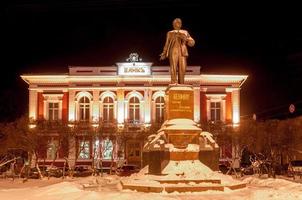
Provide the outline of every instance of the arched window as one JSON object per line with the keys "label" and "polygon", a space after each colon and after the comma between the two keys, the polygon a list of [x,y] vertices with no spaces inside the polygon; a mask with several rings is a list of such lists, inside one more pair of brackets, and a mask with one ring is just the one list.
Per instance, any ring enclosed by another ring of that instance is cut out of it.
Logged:
{"label": "arched window", "polygon": [[164,120],[164,103],[165,105],[164,97],[160,96],[158,97],[157,97],[155,101],[156,113],[155,118],[156,116],[156,122],[158,123],[162,123]]}
{"label": "arched window", "polygon": [[82,121],[89,121],[90,113],[90,101],[88,97],[85,96],[83,97],[79,100],[79,119]]}
{"label": "arched window", "polygon": [[139,123],[140,117],[140,102],[138,98],[139,97],[131,97],[129,101],[129,122],[132,123]]}
{"label": "arched window", "polygon": [[112,98],[110,97],[105,97],[103,101],[103,121],[106,122],[113,122],[114,116],[114,102]]}

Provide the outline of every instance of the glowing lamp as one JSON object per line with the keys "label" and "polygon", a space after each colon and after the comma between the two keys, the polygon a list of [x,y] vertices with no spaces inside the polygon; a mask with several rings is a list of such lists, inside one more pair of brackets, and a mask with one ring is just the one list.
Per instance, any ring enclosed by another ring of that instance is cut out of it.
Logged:
{"label": "glowing lamp", "polygon": [[30,124],[28,125],[30,129],[32,129],[36,127],[36,124]]}
{"label": "glowing lamp", "polygon": [[238,113],[234,112],[233,115],[233,122],[234,124],[238,124],[240,120],[239,117],[239,113],[237,112]]}
{"label": "glowing lamp", "polygon": [[92,127],[96,128],[100,125],[98,124],[94,124],[96,123],[92,124]]}

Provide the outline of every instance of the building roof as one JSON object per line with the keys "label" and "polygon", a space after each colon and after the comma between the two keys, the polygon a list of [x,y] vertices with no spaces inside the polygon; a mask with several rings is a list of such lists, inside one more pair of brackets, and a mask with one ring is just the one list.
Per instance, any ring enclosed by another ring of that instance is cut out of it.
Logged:
{"label": "building roof", "polygon": [[[98,87],[104,84],[111,84],[111,85],[123,83],[139,84],[150,83],[148,84],[166,85],[170,83],[170,70],[169,66],[151,66],[152,63],[137,62],[135,63],[117,63],[118,66],[102,66],[98,67],[82,66],[69,66],[69,74],[24,74],[20,76],[24,81],[30,85],[34,84],[41,86],[45,85],[48,86],[76,87],[77,86]],[[185,78],[187,83],[193,84],[204,85],[225,86],[240,87],[244,83],[248,76],[246,75],[230,75],[208,74],[200,73],[200,66],[188,66]]]}

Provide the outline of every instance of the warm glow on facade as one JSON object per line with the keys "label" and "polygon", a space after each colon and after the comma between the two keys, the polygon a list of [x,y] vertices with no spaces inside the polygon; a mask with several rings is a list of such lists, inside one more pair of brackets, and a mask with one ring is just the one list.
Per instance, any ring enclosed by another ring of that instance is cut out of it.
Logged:
{"label": "warm glow on facade", "polygon": [[32,129],[36,127],[36,124],[30,124],[28,125],[30,129]]}
{"label": "warm glow on facade", "polygon": [[240,88],[237,88],[232,91],[233,113],[233,122],[234,124],[238,124],[240,121]]}
{"label": "warm glow on facade", "polygon": [[[153,125],[158,125],[164,122],[165,116],[165,91],[170,82],[170,70],[168,66],[151,66],[152,63],[140,62],[130,63],[126,62],[124,63],[117,63],[117,66],[91,67],[69,67],[69,74],[59,75],[21,75],[22,79],[29,84],[29,118],[34,122],[39,119],[52,120],[61,120],[68,123],[68,126],[72,128],[76,126],[77,122],[81,124],[86,124],[86,133],[90,130],[102,130],[101,137],[96,139],[100,144],[104,143],[112,145],[117,145],[112,152],[114,159],[127,159],[128,163],[141,163],[142,147],[146,139],[142,133],[147,130]],[[237,125],[240,121],[240,88],[247,78],[245,75],[214,75],[200,74],[200,66],[188,66],[185,83],[193,86],[194,111],[193,116],[196,123],[201,124],[209,121],[214,123],[218,121],[228,124]],[[87,161],[90,155],[87,153],[91,144],[95,144],[95,141],[88,142],[83,140],[83,136],[79,133],[80,135],[75,137],[73,142],[77,142],[87,146],[87,152],[82,152],[81,159]],[[120,135],[124,135],[125,144],[122,145]],[[30,127],[34,127],[36,125],[31,123]],[[113,129],[117,134],[111,133]],[[75,153],[69,156],[75,156]],[[72,152],[76,152],[75,148]]]}

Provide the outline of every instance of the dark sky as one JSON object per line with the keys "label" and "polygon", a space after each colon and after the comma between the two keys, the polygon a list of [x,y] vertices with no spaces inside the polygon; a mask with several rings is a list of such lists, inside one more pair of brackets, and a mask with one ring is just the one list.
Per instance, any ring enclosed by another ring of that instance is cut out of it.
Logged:
{"label": "dark sky", "polygon": [[113,65],[117,62],[125,60],[130,52],[138,52],[144,61],[150,61],[157,65],[168,65],[167,61],[159,63],[158,56],[161,52],[167,30],[171,30],[171,22],[176,16],[183,19],[183,28],[188,30],[196,41],[195,47],[189,49],[189,65],[202,65],[202,73],[219,73],[248,74],[249,78],[242,88],[241,97],[241,115],[250,115],[255,112],[261,118],[288,117],[288,107],[290,103],[295,103],[297,110],[296,114],[302,113],[302,30],[301,26],[302,16],[298,5],[272,4],[267,5],[254,3],[236,4],[221,4],[217,2],[213,5],[206,5],[197,1],[174,1],[170,0],[160,1],[127,1],[123,0],[105,1],[69,1],[63,0],[49,2],[43,1],[10,1],[2,6],[1,13],[2,27],[1,46],[3,51],[1,81],[0,120],[11,119],[26,113],[28,100],[27,86],[18,76],[23,73],[67,72],[69,65]]}

